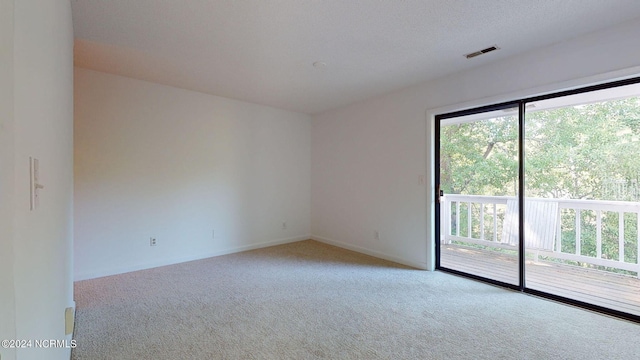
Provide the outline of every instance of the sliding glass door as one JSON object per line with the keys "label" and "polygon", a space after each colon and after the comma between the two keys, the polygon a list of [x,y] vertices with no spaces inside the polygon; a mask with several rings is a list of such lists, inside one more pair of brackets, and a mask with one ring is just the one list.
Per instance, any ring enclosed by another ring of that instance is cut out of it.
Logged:
{"label": "sliding glass door", "polygon": [[525,273],[527,288],[561,296],[631,314],[640,315],[640,288],[638,255],[639,245],[638,222],[640,211],[640,83],[531,102],[526,113],[525,161],[526,167],[525,234],[527,257]]}
{"label": "sliding glass door", "polygon": [[476,112],[455,114],[439,119],[440,198],[440,266],[509,285],[519,286],[518,191],[519,183],[518,178],[519,162],[518,157],[519,131],[518,110],[517,103]]}
{"label": "sliding glass door", "polygon": [[514,101],[509,103],[436,116],[437,156],[436,180],[438,189],[437,268],[635,320],[640,320],[640,78]]}

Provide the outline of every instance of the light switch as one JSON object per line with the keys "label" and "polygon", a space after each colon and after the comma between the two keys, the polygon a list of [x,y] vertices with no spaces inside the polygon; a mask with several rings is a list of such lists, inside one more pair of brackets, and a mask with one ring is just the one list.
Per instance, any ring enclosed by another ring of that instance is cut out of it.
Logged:
{"label": "light switch", "polygon": [[74,309],[73,307],[69,307],[65,309],[65,334],[70,336],[73,332],[74,328]]}
{"label": "light switch", "polygon": [[39,160],[35,158],[33,158],[33,168],[34,180],[37,182],[39,179]]}

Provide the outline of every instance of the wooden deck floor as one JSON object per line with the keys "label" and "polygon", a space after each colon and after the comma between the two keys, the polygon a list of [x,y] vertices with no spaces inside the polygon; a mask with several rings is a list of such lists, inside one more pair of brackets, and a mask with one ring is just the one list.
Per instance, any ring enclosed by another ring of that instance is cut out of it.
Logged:
{"label": "wooden deck floor", "polygon": [[[585,302],[640,316],[640,278],[573,266],[546,262],[539,262],[527,261],[525,267],[525,281],[528,288]],[[455,245],[441,245],[441,266],[513,284],[518,284],[518,268],[516,256],[500,253]]]}

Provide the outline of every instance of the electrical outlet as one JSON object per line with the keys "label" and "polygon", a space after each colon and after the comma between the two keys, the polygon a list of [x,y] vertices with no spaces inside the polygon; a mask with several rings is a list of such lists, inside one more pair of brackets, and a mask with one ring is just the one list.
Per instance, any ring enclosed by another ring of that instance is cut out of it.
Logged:
{"label": "electrical outlet", "polygon": [[212,229],[212,239],[215,239],[215,229]]}
{"label": "electrical outlet", "polygon": [[282,224],[282,230],[286,230],[287,228],[287,224],[288,223],[284,222]]}
{"label": "electrical outlet", "polygon": [[152,237],[150,239],[150,246],[155,246],[157,245],[157,241],[156,238]]}
{"label": "electrical outlet", "polygon": [[376,230],[374,230],[374,239],[376,240],[380,240],[380,235],[378,231]]}

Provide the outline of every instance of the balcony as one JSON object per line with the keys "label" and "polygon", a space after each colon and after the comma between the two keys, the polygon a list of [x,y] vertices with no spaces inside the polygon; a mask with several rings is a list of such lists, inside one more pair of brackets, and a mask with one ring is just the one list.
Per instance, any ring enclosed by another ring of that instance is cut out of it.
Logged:
{"label": "balcony", "polygon": [[[640,316],[640,230],[640,202],[528,198],[525,202],[525,280],[526,287]],[[516,197],[447,194],[441,198],[441,266],[513,284],[518,284],[518,206]]]}

